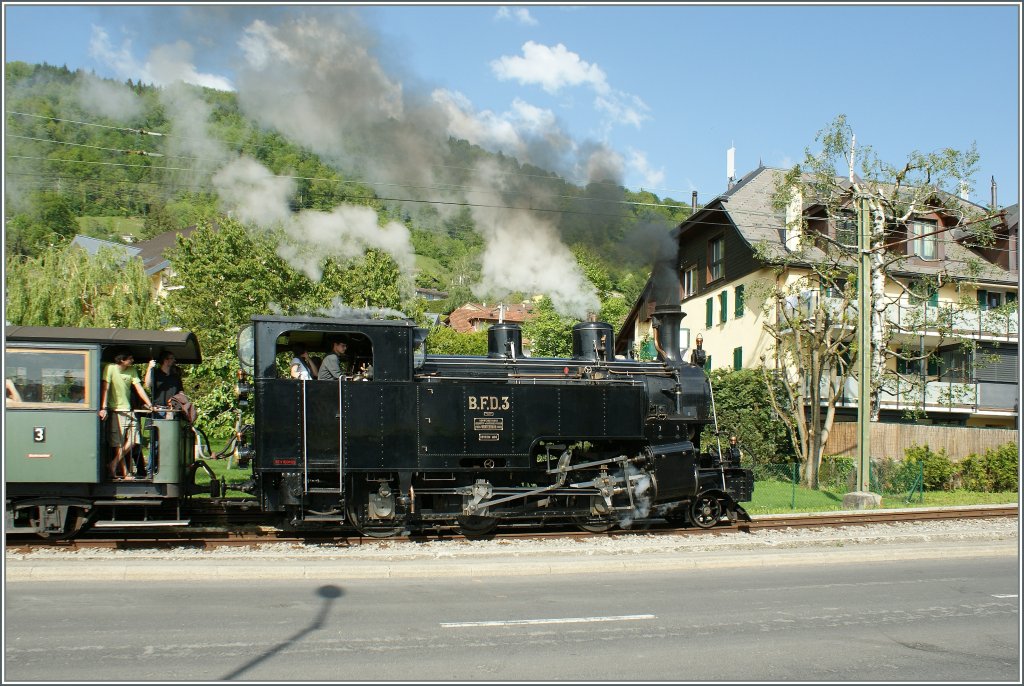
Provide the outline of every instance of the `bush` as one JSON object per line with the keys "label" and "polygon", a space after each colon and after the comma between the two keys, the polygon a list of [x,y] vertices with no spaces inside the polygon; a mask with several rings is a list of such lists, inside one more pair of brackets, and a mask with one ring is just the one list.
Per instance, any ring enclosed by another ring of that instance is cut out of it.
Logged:
{"label": "bush", "polygon": [[828,490],[839,491],[848,491],[854,488],[856,467],[854,458],[837,455],[827,455],[822,458],[819,468],[818,477],[819,486]]}
{"label": "bush", "polygon": [[906,469],[913,470],[916,474],[918,464],[923,464],[924,474],[924,490],[952,490],[952,478],[958,469],[951,461],[943,448],[938,452],[932,451],[926,443],[924,446],[914,445],[906,450],[903,462]]}
{"label": "bush", "polygon": [[987,492],[1019,491],[1019,459],[1017,445],[1011,441],[1001,446],[987,450],[982,456],[973,453],[959,463],[959,476],[963,489]]}

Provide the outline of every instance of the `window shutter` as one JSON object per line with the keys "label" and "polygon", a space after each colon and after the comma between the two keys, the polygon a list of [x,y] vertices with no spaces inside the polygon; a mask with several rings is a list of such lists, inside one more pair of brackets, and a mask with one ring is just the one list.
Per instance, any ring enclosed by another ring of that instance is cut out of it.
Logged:
{"label": "window shutter", "polygon": [[712,360],[712,356],[707,354],[706,358],[704,368],[706,372],[710,372],[711,370]]}
{"label": "window shutter", "polygon": [[738,370],[742,369],[742,347],[736,347],[733,352],[733,362],[734,370]]}
{"label": "window shutter", "polygon": [[986,290],[979,289],[977,292],[977,298],[980,311],[981,310],[988,310],[988,294]]}
{"label": "window shutter", "polygon": [[706,301],[706,328],[711,328],[713,324],[713,298],[708,298]]}
{"label": "window shutter", "polygon": [[720,314],[720,322],[724,324],[727,320],[728,306],[728,292],[724,289],[720,294],[720,305],[721,309]]}
{"label": "window shutter", "polygon": [[930,355],[927,360],[927,375],[932,376],[938,375],[938,360],[933,356],[935,355]]}
{"label": "window shutter", "polygon": [[739,317],[743,316],[744,310],[744,285],[738,285],[735,290],[735,296],[736,300],[735,305],[735,317],[739,318]]}
{"label": "window shutter", "polygon": [[905,359],[897,357],[896,362],[896,367],[897,373],[902,374],[906,374],[907,370],[907,362]]}
{"label": "window shutter", "polygon": [[938,307],[938,293],[937,289],[931,292],[928,302],[928,304],[934,307]]}

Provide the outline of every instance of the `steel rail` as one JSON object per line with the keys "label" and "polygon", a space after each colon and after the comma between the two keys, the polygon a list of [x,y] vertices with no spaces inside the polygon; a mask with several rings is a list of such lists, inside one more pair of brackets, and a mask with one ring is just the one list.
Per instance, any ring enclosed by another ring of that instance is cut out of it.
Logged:
{"label": "steel rail", "polygon": [[[437,527],[424,532],[384,539],[369,537],[355,532],[287,531],[268,526],[241,526],[237,527],[186,527],[155,530],[136,529],[115,534],[87,532],[71,541],[64,541],[9,535],[5,538],[7,553],[22,554],[39,549],[85,550],[90,548],[136,550],[235,547],[282,544],[348,547],[389,541],[422,542],[442,540],[468,540],[453,527]],[[958,519],[1018,517],[1018,505],[987,505],[943,508],[830,512],[754,516],[750,522],[742,522],[705,529],[675,526],[658,519],[642,520],[629,529],[618,529],[602,533],[578,531],[567,524],[551,530],[538,530],[535,525],[515,530],[511,527],[492,534],[491,539],[583,539],[597,537],[613,538],[617,537],[679,535],[694,537],[760,530],[858,526],[881,523],[948,520]]]}

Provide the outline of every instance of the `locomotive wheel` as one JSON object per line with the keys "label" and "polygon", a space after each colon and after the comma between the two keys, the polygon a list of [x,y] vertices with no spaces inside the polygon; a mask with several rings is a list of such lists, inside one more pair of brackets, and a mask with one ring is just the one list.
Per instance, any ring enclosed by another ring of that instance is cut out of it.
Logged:
{"label": "locomotive wheel", "polygon": [[494,532],[498,525],[498,519],[494,517],[489,517],[473,515],[464,515],[457,517],[458,528],[461,534],[467,538],[483,538]]}
{"label": "locomotive wheel", "polygon": [[712,495],[702,495],[692,501],[690,509],[690,518],[694,525],[703,529],[709,529],[715,526],[718,522],[723,513],[723,508],[720,500]]}
{"label": "locomotive wheel", "polygon": [[615,527],[618,523],[616,520],[602,517],[578,515],[574,515],[573,520],[577,527],[584,531],[592,533],[603,533],[609,531]]}
{"label": "locomotive wheel", "polygon": [[405,530],[404,524],[388,524],[365,517],[365,505],[369,493],[368,489],[352,489],[353,497],[348,500],[346,511],[349,521],[354,528],[365,536],[375,538],[388,538],[401,535]]}

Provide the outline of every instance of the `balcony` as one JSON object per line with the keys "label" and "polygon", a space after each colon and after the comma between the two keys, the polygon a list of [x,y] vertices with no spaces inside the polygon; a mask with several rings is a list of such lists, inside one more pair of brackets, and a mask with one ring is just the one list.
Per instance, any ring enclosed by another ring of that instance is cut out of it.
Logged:
{"label": "balcony", "polygon": [[[1018,385],[1013,383],[966,383],[947,381],[927,381],[922,399],[922,384],[914,384],[898,379],[893,386],[880,392],[880,405],[883,410],[923,410],[927,412],[963,413],[1001,415],[1017,414],[1018,410]],[[856,378],[846,377],[843,392],[837,403],[837,407],[857,408],[859,386]],[[827,388],[827,381],[821,385],[823,396]]]}
{"label": "balcony", "polygon": [[886,311],[887,320],[901,328],[901,334],[916,337],[920,336],[943,337],[958,336],[990,341],[1018,341],[1019,313],[1015,310],[960,310],[951,305],[934,306],[929,304],[910,305],[905,303],[899,303],[889,307]]}

